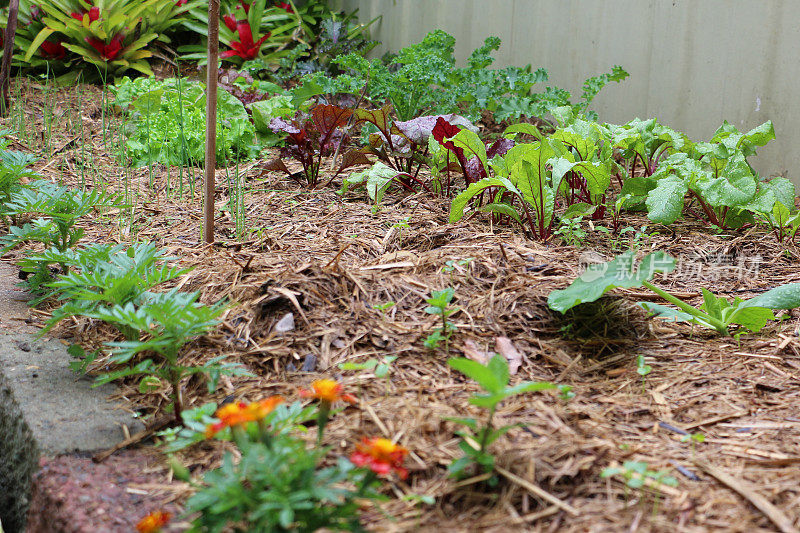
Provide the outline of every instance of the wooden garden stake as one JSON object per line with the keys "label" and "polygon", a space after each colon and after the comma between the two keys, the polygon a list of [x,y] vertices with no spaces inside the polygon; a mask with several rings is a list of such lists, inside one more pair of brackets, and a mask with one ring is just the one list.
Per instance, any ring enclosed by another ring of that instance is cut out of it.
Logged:
{"label": "wooden garden stake", "polygon": [[210,244],[214,242],[214,208],[216,148],[217,97],[219,41],[219,22],[220,0],[209,0],[208,17],[208,54],[206,85],[206,132],[205,155],[204,192],[203,242]]}
{"label": "wooden garden stake", "polygon": [[10,71],[18,17],[19,0],[10,0],[7,25],[4,36],[2,64],[0,66],[0,116],[6,116],[10,106],[9,92],[10,86]]}

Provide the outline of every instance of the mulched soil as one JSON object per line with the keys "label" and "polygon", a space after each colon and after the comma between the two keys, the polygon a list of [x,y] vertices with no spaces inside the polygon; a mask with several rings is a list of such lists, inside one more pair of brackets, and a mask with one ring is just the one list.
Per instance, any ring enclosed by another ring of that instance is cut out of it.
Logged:
{"label": "mulched soil", "polygon": [[[125,175],[140,196],[133,224],[118,225],[121,213],[98,215],[85,221],[86,242],[155,241],[193,270],[175,283],[184,290],[200,290],[206,303],[226,298],[233,302],[216,332],[192,344],[184,356],[187,363],[199,363],[222,354],[245,365],[259,377],[222,380],[219,392],[208,396],[204,383],[189,381],[185,394],[190,407],[229,397],[250,401],[278,393],[294,399],[298,388],[321,376],[340,378],[362,401],[332,419],[325,441],[344,454],[363,435],[383,435],[411,449],[409,479],[387,484],[388,503],[365,510],[364,521],[373,530],[524,531],[796,531],[800,524],[800,345],[797,310],[757,334],[723,339],[706,330],[650,319],[633,303],[653,296],[644,290],[620,290],[572,326],[545,306],[550,291],[564,287],[589,263],[606,260],[628,246],[627,236],[614,250],[607,235],[590,229],[582,247],[530,241],[515,228],[493,226],[480,217],[450,226],[446,200],[398,192],[387,195],[385,205],[374,211],[360,192],[339,197],[332,189],[309,191],[284,177],[260,169],[261,161],[239,167],[247,175],[246,216],[247,237],[235,239],[225,170],[218,171],[216,246],[201,246],[200,170],[195,169],[195,197],[166,195],[167,176],[176,184],[178,170],[155,167],[152,179],[147,169],[128,170],[118,165],[115,134],[103,141],[99,88],[85,86],[50,92],[50,107],[62,115],[53,123],[51,150],[36,167],[47,178],[121,189]],[[446,467],[459,453],[453,425],[445,417],[483,414],[466,403],[478,387],[447,367],[445,350],[429,351],[422,344],[436,320],[422,311],[430,291],[453,286],[459,307],[450,355],[478,358],[508,337],[522,357],[512,380],[548,380],[572,386],[576,398],[566,402],[547,392],[507,400],[497,414],[498,422],[521,424],[494,445],[501,480],[491,488],[481,476],[459,482],[447,478]],[[702,286],[729,297],[747,298],[783,283],[799,281],[796,246],[778,243],[763,227],[716,235],[703,222],[687,221],[668,227],[649,225],[650,235],[640,240],[641,251],[664,250],[679,259],[679,269],[657,283],[699,306]],[[667,470],[679,480],[679,486],[628,490],[620,477],[601,479],[602,469],[631,460],[647,462],[651,470]],[[16,129],[20,112],[29,132],[44,131],[44,89],[34,83],[21,84],[20,110],[5,123]],[[129,408],[150,416],[168,404],[168,389],[141,395],[132,381],[123,385],[122,396]],[[53,332],[95,347],[112,338],[110,329],[77,319]],[[389,381],[363,373],[338,371],[337,364],[396,354]],[[180,456],[196,475],[220,463],[223,447],[205,443]],[[167,484],[167,467],[162,464],[161,500],[179,500],[188,494],[185,484]],[[14,148],[38,151],[43,147],[38,132],[31,141],[18,134]],[[429,507],[400,499],[405,494],[433,495],[437,502]],[[274,327],[288,313],[294,313],[295,330],[279,334]],[[706,441],[693,447],[681,440],[682,432],[702,432]],[[639,354],[653,370],[644,380],[635,370]],[[624,224],[638,229],[649,221],[638,215],[625,215]],[[372,307],[390,301],[397,303],[384,313]],[[105,117],[114,132],[120,117]],[[392,227],[406,217],[409,228]],[[46,319],[46,309],[31,312]]]}

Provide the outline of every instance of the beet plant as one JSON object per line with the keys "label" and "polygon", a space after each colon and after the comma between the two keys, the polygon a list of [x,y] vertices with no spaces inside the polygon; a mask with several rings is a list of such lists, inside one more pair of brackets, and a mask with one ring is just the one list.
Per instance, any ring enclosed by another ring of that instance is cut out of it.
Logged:
{"label": "beet plant", "polygon": [[[268,162],[267,169],[283,172],[294,178],[302,176],[310,188],[316,188],[319,183],[323,158],[334,154],[349,143],[349,137],[345,130],[353,115],[353,110],[333,105],[319,104],[310,109],[310,113],[298,112],[292,119],[274,118],[270,121],[270,128],[277,133],[286,134],[285,145],[281,150],[281,157],[296,159],[302,166],[302,171],[299,175],[291,172],[281,158]],[[371,163],[359,150],[350,150],[343,153],[339,167],[326,183],[326,186],[344,170],[355,165]]]}

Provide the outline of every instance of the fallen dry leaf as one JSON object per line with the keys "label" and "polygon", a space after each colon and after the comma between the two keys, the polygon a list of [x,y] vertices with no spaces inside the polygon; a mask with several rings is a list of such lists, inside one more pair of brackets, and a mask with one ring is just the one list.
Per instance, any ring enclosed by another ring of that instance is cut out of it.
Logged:
{"label": "fallen dry leaf", "polygon": [[495,337],[495,345],[497,352],[504,356],[508,360],[510,374],[513,375],[518,371],[522,363],[522,354],[514,345],[512,341],[507,336]]}
{"label": "fallen dry leaf", "polygon": [[493,354],[480,348],[475,341],[469,339],[464,342],[462,350],[466,357],[483,365],[487,365]]}

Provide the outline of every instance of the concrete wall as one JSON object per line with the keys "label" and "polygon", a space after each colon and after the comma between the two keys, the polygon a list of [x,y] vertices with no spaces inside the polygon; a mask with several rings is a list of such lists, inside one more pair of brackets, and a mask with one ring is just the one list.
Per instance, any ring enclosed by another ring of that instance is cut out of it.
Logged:
{"label": "concrete wall", "polygon": [[694,140],[708,139],[725,118],[744,131],[770,119],[774,121],[777,139],[761,150],[753,165],[763,174],[785,174],[800,185],[800,19],[800,0],[338,0],[347,9],[359,8],[359,20],[365,22],[380,14],[384,18],[373,25],[373,36],[384,43],[375,51],[380,54],[421,40],[428,31],[440,28],[456,37],[458,59],[463,59],[490,34],[503,38],[503,45],[495,55],[497,66],[530,64],[548,69],[551,83],[579,95],[583,79],[608,70],[616,63],[624,67],[631,75],[627,81],[607,86],[594,101],[593,107],[604,121],[623,123],[634,117],[647,118],[655,116],[662,122],[687,133]]}

